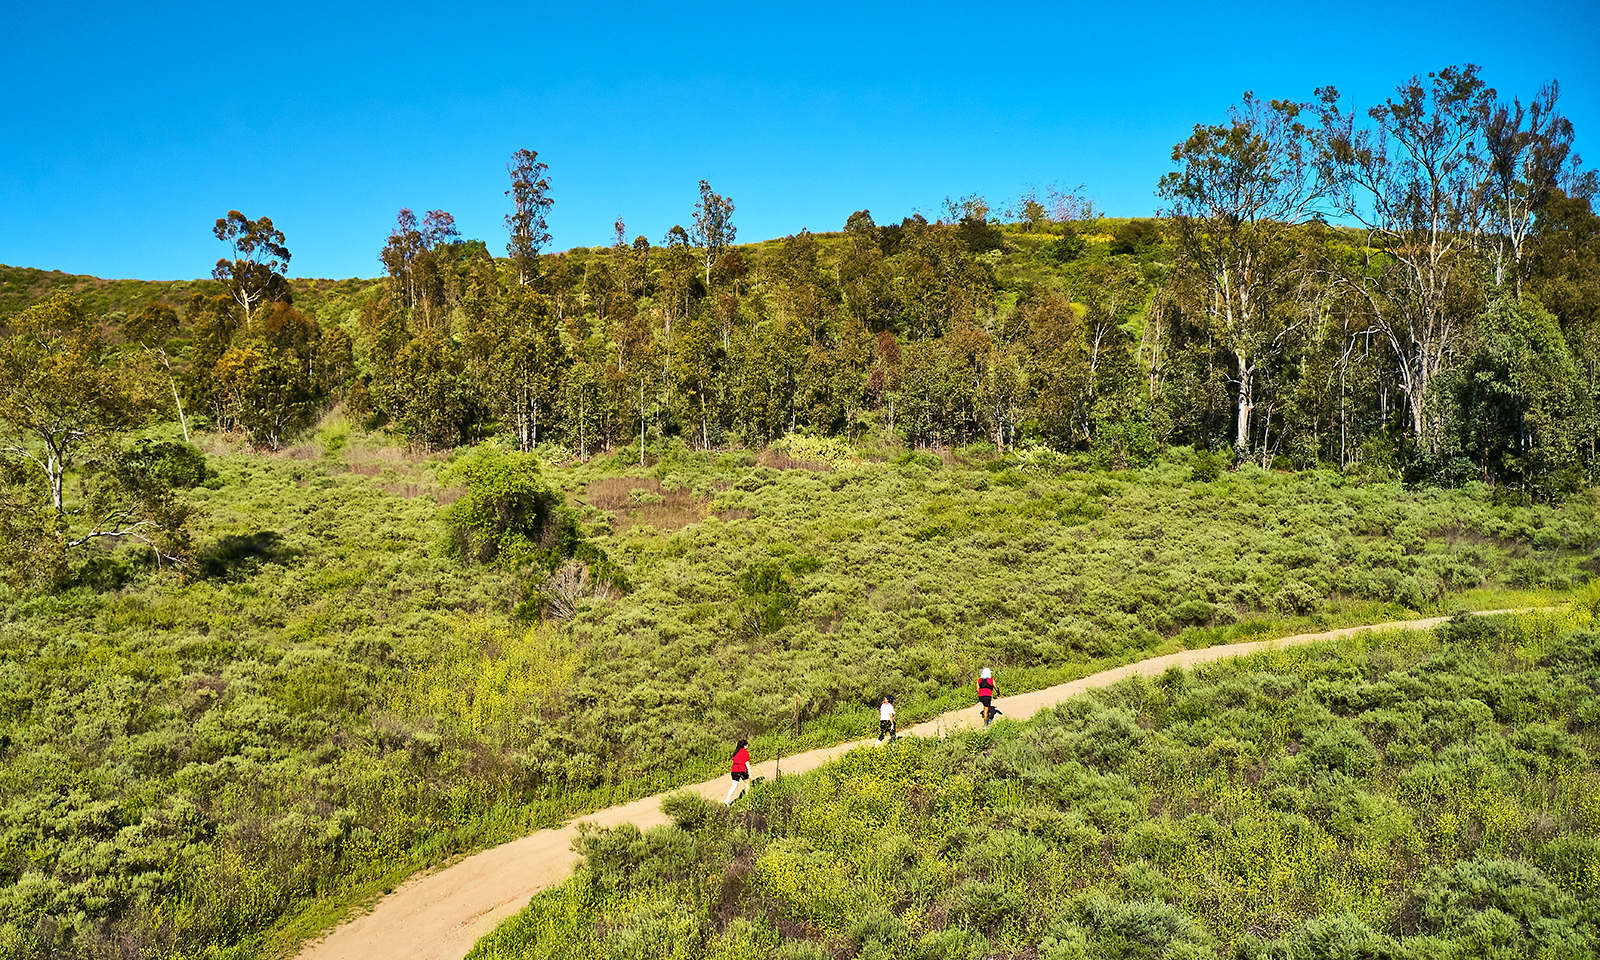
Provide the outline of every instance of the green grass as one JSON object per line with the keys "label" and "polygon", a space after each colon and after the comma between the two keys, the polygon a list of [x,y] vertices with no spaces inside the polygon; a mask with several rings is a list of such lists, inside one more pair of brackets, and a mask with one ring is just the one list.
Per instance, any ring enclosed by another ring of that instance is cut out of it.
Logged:
{"label": "green grass", "polygon": [[[964,704],[971,680],[985,664],[1001,670],[1003,693],[1036,689],[1156,653],[1448,611],[1453,606],[1534,605],[1582,580],[1600,531],[1591,503],[1560,509],[1495,507],[1484,490],[1411,492],[1397,485],[1355,486],[1329,474],[1283,475],[1247,470],[1210,484],[1190,482],[1182,455],[1148,470],[1089,474],[1014,473],[1018,482],[997,483],[989,469],[929,470],[919,464],[859,464],[828,473],[721,465],[712,457],[684,456],[658,464],[649,479],[706,496],[712,518],[675,532],[635,527],[599,539],[639,586],[623,603],[594,605],[569,626],[580,649],[596,651],[608,670],[578,677],[575,693],[587,706],[574,723],[621,731],[612,754],[623,770],[664,768],[743,736],[757,735],[786,750],[818,741],[786,739],[795,719],[830,727],[825,739],[866,734],[881,694],[896,693],[908,720]],[[761,566],[776,567],[782,581],[771,591],[751,594],[740,578]],[[556,473],[570,491],[584,491],[600,474],[587,468]]]}
{"label": "green grass", "polygon": [[546,893],[474,948],[471,958],[823,956],[1276,957],[1591,956],[1600,945],[1600,634],[1589,610],[1453,623],[1434,632],[1370,634],[1133,680],[1079,697],[1026,724],[1004,721],[988,730],[855,752],[823,769],[761,786],[731,811],[691,794],[676,794],[663,805],[676,824],[642,833],[628,826],[585,836],[576,878]]}
{"label": "green grass", "polygon": [[1593,501],[1534,507],[1498,505],[1480,489],[1444,492],[1346,484],[1329,475],[1242,471],[1209,484],[1192,481],[1185,450],[1142,472],[1073,472],[1048,457],[950,466],[927,456],[845,464],[834,472],[768,468],[748,452],[697,455],[671,448],[647,471],[619,462],[547,468],[547,479],[573,499],[590,539],[626,573],[630,594],[580,598],[572,621],[530,625],[511,612],[545,585],[516,570],[465,567],[445,554],[441,506],[460,494],[438,480],[438,466],[336,421],[279,457],[248,453],[205,438],[218,483],[192,492],[203,511],[199,568],[187,579],[148,572],[131,553],[112,556],[99,586],[53,596],[5,594],[0,619],[0,958],[137,950],[151,956],[276,955],[412,872],[594,809],[720,775],[734,739],[751,735],[762,757],[869,736],[882,692],[898,693],[906,723],[969,704],[978,667],[995,666],[1005,696],[1160,652],[1469,607],[1524,606],[1562,595],[1586,578],[1598,535]]}

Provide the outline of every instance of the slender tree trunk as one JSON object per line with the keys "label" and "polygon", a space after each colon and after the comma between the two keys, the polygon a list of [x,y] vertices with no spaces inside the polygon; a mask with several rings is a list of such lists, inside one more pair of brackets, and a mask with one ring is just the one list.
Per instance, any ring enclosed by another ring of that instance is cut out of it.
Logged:
{"label": "slender tree trunk", "polygon": [[187,425],[186,418],[176,386],[175,381],[171,376],[169,366],[169,386],[171,387],[184,436],[186,444],[191,442],[190,434]]}
{"label": "slender tree trunk", "polygon": [[1239,372],[1238,377],[1235,444],[1236,448],[1236,458],[1242,459],[1248,455],[1251,418],[1253,407],[1254,367],[1242,352],[1235,352]]}

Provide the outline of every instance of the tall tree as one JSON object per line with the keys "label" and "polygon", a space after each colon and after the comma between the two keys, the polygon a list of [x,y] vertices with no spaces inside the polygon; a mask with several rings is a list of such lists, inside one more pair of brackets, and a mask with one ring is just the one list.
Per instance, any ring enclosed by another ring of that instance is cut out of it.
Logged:
{"label": "tall tree", "polygon": [[415,286],[414,265],[423,248],[422,234],[415,214],[411,209],[403,207],[399,210],[395,227],[391,231],[379,258],[389,275],[397,302],[405,309],[413,308],[417,299]]}
{"label": "tall tree", "polygon": [[401,207],[396,223],[379,257],[389,275],[396,302],[409,312],[416,329],[437,332],[446,312],[446,292],[448,252],[461,238],[452,215],[442,210],[428,211],[420,223],[412,210]]}
{"label": "tall tree", "polygon": [[1551,195],[1576,159],[1572,152],[1574,133],[1572,123],[1556,110],[1560,86],[1552,80],[1524,107],[1519,98],[1496,106],[1488,119],[1485,135],[1489,164],[1488,197],[1495,224],[1495,285],[1503,284],[1508,250],[1518,296],[1522,288],[1522,256],[1536,211]]}
{"label": "tall tree", "polygon": [[836,270],[850,312],[873,331],[883,330],[886,325],[885,316],[891,304],[893,278],[889,270],[880,246],[880,230],[867,209],[851,213],[843,230],[848,244]]}
{"label": "tall tree", "polygon": [[1370,247],[1364,270],[1346,279],[1360,292],[1396,358],[1399,383],[1407,399],[1411,432],[1424,452],[1437,453],[1443,426],[1440,416],[1430,414],[1431,388],[1456,348],[1467,322],[1481,309],[1482,292],[1472,271],[1471,242],[1484,225],[1488,165],[1483,144],[1496,95],[1471,64],[1430,73],[1427,84],[1415,76],[1397,88],[1397,96],[1367,111],[1373,125],[1358,128],[1355,115],[1341,108],[1335,88],[1319,88],[1323,169],[1339,212],[1366,227]]}
{"label": "tall tree", "polygon": [[[0,344],[0,481],[0,552],[6,561],[8,578],[23,585],[50,586],[63,580],[69,551],[98,540],[127,538],[152,546],[159,562],[181,560],[179,530],[188,513],[173,503],[163,470],[147,462],[142,469],[119,442],[119,434],[149,412],[149,393],[131,379],[75,296],[62,293],[33,305],[13,318]],[[186,445],[169,445],[153,452],[157,461],[200,456]],[[69,474],[81,476],[81,482],[68,483]]]}
{"label": "tall tree", "polygon": [[287,283],[283,275],[291,258],[283,232],[275,228],[269,216],[253,220],[233,209],[225,217],[217,219],[213,232],[218,240],[230,245],[234,259],[220,258],[212,271],[213,277],[228,284],[230,293],[243,311],[247,323],[252,319],[256,307],[264,301],[288,300],[289,294]]}
{"label": "tall tree", "polygon": [[541,441],[541,426],[547,429],[550,413],[560,392],[563,376],[571,361],[562,341],[559,325],[549,311],[545,298],[531,291],[519,289],[508,294],[502,302],[501,338],[493,358],[492,382],[490,392],[494,411],[505,425],[513,429],[520,451],[529,451]]}
{"label": "tall tree", "polygon": [[1581,391],[1584,398],[1578,419],[1586,437],[1586,455],[1592,463],[1600,457],[1600,221],[1587,197],[1570,197],[1558,188],[1537,212],[1537,229],[1528,253],[1530,291],[1556,314],[1579,369]]}
{"label": "tall tree", "polygon": [[703,249],[704,283],[709,289],[711,282],[711,270],[722,250],[735,241],[736,228],[732,222],[732,215],[735,208],[732,200],[714,192],[707,180],[700,180],[699,185],[700,198],[696,204],[691,237],[696,245]]}
{"label": "tall tree", "polygon": [[147,352],[158,357],[164,368],[186,442],[190,442],[190,435],[185,414],[172,367],[172,359],[167,350],[167,345],[179,327],[179,319],[175,310],[166,302],[149,303],[124,324],[124,334],[130,342],[137,343],[144,347]]}
{"label": "tall tree", "polygon": [[1298,257],[1286,227],[1307,218],[1324,191],[1316,173],[1310,132],[1298,117],[1308,105],[1282,100],[1263,102],[1247,91],[1241,104],[1230,108],[1228,123],[1195,127],[1192,136],[1173,147],[1172,158],[1181,168],[1162,177],[1158,190],[1170,203],[1169,222],[1181,256],[1180,272],[1220,344],[1232,357],[1236,404],[1235,449],[1241,458],[1249,448],[1258,372],[1263,358],[1278,350],[1291,325],[1279,305],[1292,288],[1288,281]]}
{"label": "tall tree", "polygon": [[520,285],[528,285],[537,274],[537,258],[539,250],[551,240],[546,221],[546,212],[555,202],[548,195],[550,187],[546,164],[538,161],[536,151],[521,149],[514,153],[507,166],[512,186],[505,194],[513,198],[514,211],[504,218],[510,234],[507,250]]}

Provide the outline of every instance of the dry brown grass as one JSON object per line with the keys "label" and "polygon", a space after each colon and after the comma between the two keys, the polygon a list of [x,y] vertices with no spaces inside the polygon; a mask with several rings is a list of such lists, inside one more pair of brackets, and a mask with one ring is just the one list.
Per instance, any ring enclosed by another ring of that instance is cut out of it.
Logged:
{"label": "dry brown grass", "polygon": [[432,495],[435,491],[431,484],[422,484],[411,482],[396,482],[379,485],[381,489],[388,493],[405,498],[417,498]]}
{"label": "dry brown grass", "polygon": [[[656,478],[619,477],[597,480],[590,484],[581,502],[606,511],[615,517],[615,530],[619,533],[632,526],[647,526],[666,531],[679,530],[702,521],[707,516],[707,504],[685,489],[664,489]],[[643,502],[634,496],[636,490],[643,493]],[[652,502],[657,496],[661,500]]]}
{"label": "dry brown grass", "polygon": [[824,462],[799,460],[791,457],[785,452],[773,450],[769,448],[761,451],[757,456],[757,464],[779,470],[803,469],[818,472],[833,473],[834,469],[831,465]]}
{"label": "dry brown grass", "polygon": [[216,432],[192,432],[191,437],[191,444],[208,456],[229,456],[254,450],[240,435],[228,434]]}

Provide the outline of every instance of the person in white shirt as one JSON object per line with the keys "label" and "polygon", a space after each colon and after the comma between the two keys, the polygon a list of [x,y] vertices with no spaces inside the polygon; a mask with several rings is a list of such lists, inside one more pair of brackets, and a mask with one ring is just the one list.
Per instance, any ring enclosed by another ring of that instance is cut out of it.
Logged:
{"label": "person in white shirt", "polygon": [[892,742],[896,734],[894,696],[886,695],[880,705],[880,734],[876,745],[882,745],[886,736]]}

